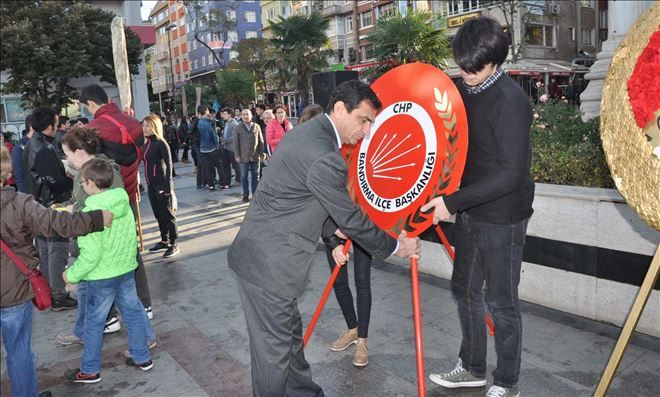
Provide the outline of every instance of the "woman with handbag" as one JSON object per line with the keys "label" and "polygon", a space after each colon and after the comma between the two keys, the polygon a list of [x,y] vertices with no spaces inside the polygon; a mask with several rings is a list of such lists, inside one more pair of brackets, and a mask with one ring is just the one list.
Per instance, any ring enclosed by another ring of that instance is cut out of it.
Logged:
{"label": "woman with handbag", "polygon": [[[33,303],[42,310],[50,306],[50,292],[44,277],[36,269],[39,262],[38,253],[32,242],[36,234],[47,236],[58,235],[65,237],[75,237],[102,230],[111,224],[112,214],[108,211],[94,211],[72,214],[46,208],[37,203],[31,195],[17,192],[11,187],[6,186],[1,189],[0,206],[2,213],[0,220],[0,234],[2,251],[0,255],[0,322],[3,343],[7,352],[7,369],[10,380],[12,396],[50,396],[50,392],[37,393],[36,357],[32,347],[32,331]],[[1,144],[0,151],[0,184],[11,176],[11,158],[6,148]]]}
{"label": "woman with handbag", "polygon": [[165,250],[163,258],[169,258],[181,253],[176,243],[177,235],[176,212],[176,199],[173,181],[173,167],[170,149],[163,137],[163,127],[159,117],[153,114],[143,119],[143,133],[146,139],[142,150],[146,180],[147,180],[149,200],[161,234],[161,240],[148,250],[154,252]]}

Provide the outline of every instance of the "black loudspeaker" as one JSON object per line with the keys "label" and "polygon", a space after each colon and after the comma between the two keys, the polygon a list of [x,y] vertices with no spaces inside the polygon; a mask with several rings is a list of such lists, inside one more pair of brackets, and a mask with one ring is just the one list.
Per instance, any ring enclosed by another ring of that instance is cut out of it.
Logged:
{"label": "black loudspeaker", "polygon": [[321,105],[325,110],[336,86],[346,81],[358,79],[358,71],[331,71],[329,72],[325,72],[314,74],[312,77],[312,83],[314,103]]}

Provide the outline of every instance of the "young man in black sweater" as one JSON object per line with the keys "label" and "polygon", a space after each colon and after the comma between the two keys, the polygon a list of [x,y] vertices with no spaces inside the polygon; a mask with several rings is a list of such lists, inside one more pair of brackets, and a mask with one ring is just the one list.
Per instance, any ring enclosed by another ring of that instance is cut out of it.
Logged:
{"label": "young man in black sweater", "polygon": [[496,324],[495,345],[498,357],[497,366],[493,373],[494,385],[488,390],[487,397],[517,397],[522,345],[522,326],[518,295],[518,288],[527,223],[533,212],[534,183],[530,173],[531,157],[530,129],[532,121],[532,109],[529,99],[519,86],[500,69],[508,53],[509,41],[498,22],[489,18],[479,18],[467,22],[459,31],[453,40],[453,54],[463,79],[458,88],[466,108],[469,130],[469,144],[467,162],[459,190],[453,194],[436,198],[421,209],[425,211],[434,208],[434,222],[448,219],[456,213],[455,240],[456,254],[452,280],[452,291],[457,301],[462,333],[462,340],[457,367],[446,373],[429,375],[432,381],[448,388],[486,386],[486,350],[487,335],[483,304],[485,283],[485,300]]}

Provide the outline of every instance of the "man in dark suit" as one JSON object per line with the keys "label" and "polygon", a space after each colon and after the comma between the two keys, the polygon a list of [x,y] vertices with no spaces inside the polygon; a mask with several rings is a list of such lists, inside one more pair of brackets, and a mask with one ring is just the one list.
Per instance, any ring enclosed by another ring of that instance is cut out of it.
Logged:
{"label": "man in dark suit", "polygon": [[253,392],[255,396],[323,396],[322,388],[312,381],[310,368],[303,354],[302,324],[297,302],[305,289],[312,260],[320,235],[329,236],[337,231],[327,221],[330,217],[343,233],[357,242],[378,261],[395,254],[404,258],[420,252],[419,239],[407,238],[404,233],[396,240],[374,225],[350,199],[346,188],[347,166],[339,150],[342,144],[355,144],[368,133],[381,103],[369,86],[358,81],[350,81],[337,86],[328,105],[328,114],[309,121],[287,133],[280,143],[258,188],[237,236],[228,252],[229,267],[236,273],[238,286],[249,333]]}

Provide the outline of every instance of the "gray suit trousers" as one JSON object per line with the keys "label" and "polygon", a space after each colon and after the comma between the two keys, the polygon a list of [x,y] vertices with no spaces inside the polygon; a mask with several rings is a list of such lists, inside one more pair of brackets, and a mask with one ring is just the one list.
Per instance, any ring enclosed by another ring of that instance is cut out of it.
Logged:
{"label": "gray suit trousers", "polygon": [[251,357],[251,370],[253,395],[260,397],[273,396],[271,397],[324,396],[321,387],[312,381],[310,367],[304,356],[302,332],[302,323],[296,299],[278,296],[246,281],[234,274],[237,281],[238,289],[248,328]]}

